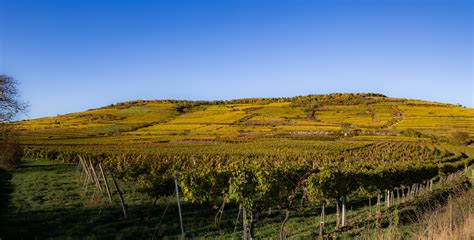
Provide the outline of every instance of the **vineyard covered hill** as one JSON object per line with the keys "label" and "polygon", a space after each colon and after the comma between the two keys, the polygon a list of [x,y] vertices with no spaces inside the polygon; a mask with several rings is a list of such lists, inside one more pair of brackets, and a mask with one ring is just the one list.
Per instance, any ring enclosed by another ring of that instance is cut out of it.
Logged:
{"label": "vineyard covered hill", "polygon": [[474,109],[447,104],[407,99],[389,98],[379,94],[331,94],[327,95],[313,95],[289,98],[264,98],[242,99],[227,101],[188,101],[166,100],[124,102],[97,109],[58,116],[18,122],[14,123],[16,129],[20,130],[22,142],[28,144],[45,144],[49,145],[68,144],[159,143],[172,141],[244,141],[273,138],[322,139],[336,139],[341,137],[357,139],[396,139],[409,140],[414,137],[420,140],[448,137],[456,132],[474,133]]}
{"label": "vineyard covered hill", "polygon": [[[125,102],[83,112],[54,117],[10,123],[19,133],[19,141],[24,144],[24,159],[33,162],[50,161],[83,170],[81,181],[84,192],[76,203],[83,209],[91,209],[87,202],[94,200],[93,207],[109,206],[110,219],[117,219],[116,203],[102,191],[101,182],[107,183],[105,173],[100,180],[94,169],[105,169],[128,187],[123,193],[132,213],[128,217],[123,203],[124,219],[131,219],[129,227],[122,231],[122,225],[118,224],[106,234],[118,232],[143,239],[184,235],[184,228],[171,219],[161,224],[168,207],[162,204],[157,211],[152,209],[157,201],[165,201],[175,194],[184,201],[186,234],[192,238],[239,238],[247,234],[264,238],[289,237],[310,238],[341,234],[357,237],[371,226],[380,229],[399,216],[398,208],[408,208],[420,195],[437,198],[437,194],[449,194],[454,190],[443,187],[462,171],[472,168],[474,161],[473,135],[474,131],[474,109],[440,103],[386,97],[379,94],[332,94],[284,98],[260,98],[225,101],[186,101],[166,100]],[[59,236],[83,236],[90,228],[64,230]],[[103,228],[111,228],[108,224],[99,223],[91,232],[95,237],[104,233]],[[25,236],[45,236],[49,234],[29,229]],[[7,217],[18,219],[18,209],[13,207]],[[326,207],[331,216],[326,223]],[[465,180],[460,180],[457,186],[464,186]],[[19,219],[18,226],[29,220]],[[386,204],[382,211],[382,196]],[[199,216],[203,221],[194,221]]]}

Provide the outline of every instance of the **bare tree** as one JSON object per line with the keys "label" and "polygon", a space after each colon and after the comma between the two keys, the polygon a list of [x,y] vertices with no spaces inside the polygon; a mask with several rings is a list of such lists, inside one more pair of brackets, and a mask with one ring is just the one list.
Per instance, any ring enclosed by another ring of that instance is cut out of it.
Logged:
{"label": "bare tree", "polygon": [[14,120],[16,116],[26,111],[27,105],[19,99],[19,93],[17,88],[18,82],[13,78],[6,75],[0,74],[0,168],[9,168],[17,166],[21,160],[23,151],[21,146],[15,133],[8,122]]}
{"label": "bare tree", "polygon": [[0,74],[0,122],[5,122],[13,120],[17,115],[26,111],[27,104],[19,100],[19,93],[17,87],[18,83],[15,79],[11,77],[6,75]]}

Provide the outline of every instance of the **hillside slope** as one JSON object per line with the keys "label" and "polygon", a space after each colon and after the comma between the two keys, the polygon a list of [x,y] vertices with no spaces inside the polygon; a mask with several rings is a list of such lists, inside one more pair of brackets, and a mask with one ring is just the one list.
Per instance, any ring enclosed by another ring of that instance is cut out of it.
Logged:
{"label": "hillside slope", "polygon": [[[471,168],[474,161],[474,148],[446,142],[454,133],[473,133],[474,109],[439,103],[386,97],[379,94],[333,94],[285,98],[198,102],[166,100],[126,102],[78,113],[12,123],[20,133],[20,139],[25,145],[23,166],[0,175],[0,185],[12,184],[11,201],[6,212],[0,215],[0,230],[11,236],[51,237],[142,238],[164,237],[179,238],[181,232],[174,198],[176,183],[181,194],[184,228],[188,237],[197,239],[242,238],[243,228],[236,228],[242,206],[260,220],[252,221],[248,216],[244,222],[253,222],[258,238],[278,238],[281,228],[287,237],[315,239],[323,229],[327,235],[354,238],[389,231],[404,224],[411,229],[416,223],[405,221],[419,204],[424,206],[443,195],[449,196],[454,188],[446,189],[446,184],[453,180],[454,172]],[[116,176],[129,210],[128,219],[123,222],[117,194],[110,201],[92,172],[105,166],[109,174],[102,174],[103,182],[110,181],[104,176]],[[332,201],[342,198],[347,210],[347,227],[339,228],[340,217]],[[321,212],[323,202],[328,204],[324,227],[317,219]],[[223,220],[216,226],[216,211]],[[465,186],[460,173],[457,186]],[[384,195],[384,204],[374,204],[379,199]],[[57,229],[58,222],[69,223]],[[409,236],[400,230],[403,239]]]}
{"label": "hillside slope", "polygon": [[311,138],[353,136],[388,137],[395,138],[400,135],[416,137],[441,137],[448,136],[455,132],[465,132],[474,135],[474,109],[447,104],[433,102],[386,97],[380,94],[330,94],[326,95],[312,95],[289,98],[264,98],[242,99],[227,101],[179,101],[175,100],[131,101],[91,110],[59,116],[17,122],[13,123],[15,127],[21,134],[21,141],[27,144],[81,144],[92,144],[130,142],[193,141],[237,140],[241,141],[265,138]]}

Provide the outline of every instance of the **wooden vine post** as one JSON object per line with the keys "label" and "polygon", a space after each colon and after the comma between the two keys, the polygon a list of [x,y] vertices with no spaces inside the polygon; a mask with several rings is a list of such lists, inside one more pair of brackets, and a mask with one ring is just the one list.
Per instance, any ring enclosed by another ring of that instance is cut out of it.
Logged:
{"label": "wooden vine post", "polygon": [[[79,160],[79,161],[81,164],[86,175],[85,182],[84,180],[83,188],[86,187],[87,187],[87,182],[88,184],[90,178],[92,180],[93,177],[92,176],[89,168],[88,165],[83,158],[79,155],[78,154]],[[87,191],[87,188],[84,190]]]}
{"label": "wooden vine post", "polygon": [[239,221],[241,210],[242,212],[242,206],[243,205],[239,204],[239,209],[235,223],[234,229],[234,233],[237,229],[237,225]]}
{"label": "wooden vine post", "polygon": [[[247,210],[245,206],[241,206],[243,207],[242,215],[243,223],[243,239],[246,240],[248,239],[248,233],[247,216]],[[245,163],[244,161],[242,162],[243,168],[242,175],[245,180],[246,173],[245,172]]]}
{"label": "wooden vine post", "polygon": [[111,170],[110,171],[110,167],[107,168],[109,174],[112,178],[113,183],[119,196],[120,201],[124,216],[125,220],[128,217],[127,210],[125,202],[123,198],[122,192],[121,192],[119,187]]}
{"label": "wooden vine post", "polygon": [[390,205],[392,205],[396,204],[395,201],[395,195],[393,190],[391,190],[390,193],[390,198],[391,202]]}
{"label": "wooden vine post", "polygon": [[246,240],[248,239],[247,235],[248,231],[247,226],[247,211],[245,207],[243,207],[242,215],[243,221],[243,239]]}
{"label": "wooden vine post", "polygon": [[341,225],[343,228],[346,224],[346,214],[347,216],[346,211],[347,211],[346,206],[346,196],[343,196],[342,199],[342,220]]}
{"label": "wooden vine post", "polygon": [[336,224],[335,228],[337,231],[340,227],[340,201],[337,197],[335,200],[336,216]]}
{"label": "wooden vine post", "polygon": [[89,160],[90,166],[92,172],[93,178],[95,182],[97,187],[100,191],[101,192],[103,192],[100,182],[98,177],[94,166],[91,160]]}
{"label": "wooden vine post", "polygon": [[83,169],[85,173],[87,178],[91,177],[90,176],[90,173],[88,168],[87,165],[83,159],[80,155],[78,155],[79,161],[82,166]]}
{"label": "wooden vine post", "polygon": [[371,210],[372,204],[371,200],[372,202],[372,195],[369,195],[368,202],[369,206],[368,210],[369,216],[370,219],[372,216],[372,211]]}
{"label": "wooden vine post", "polygon": [[321,203],[321,207],[320,224],[320,228],[319,235],[321,239],[324,235],[325,218],[325,207],[326,203],[324,199]]}
{"label": "wooden vine post", "polygon": [[185,238],[185,235],[183,223],[182,214],[180,202],[179,193],[178,182],[176,176],[174,177],[175,187],[176,196],[177,200],[178,210],[180,222],[181,231],[183,239]]}
{"label": "wooden vine post", "polygon": [[106,190],[108,197],[110,202],[112,202],[112,197],[110,191],[110,190],[107,179],[106,178],[103,170],[102,163],[99,163],[99,167],[101,174]]}

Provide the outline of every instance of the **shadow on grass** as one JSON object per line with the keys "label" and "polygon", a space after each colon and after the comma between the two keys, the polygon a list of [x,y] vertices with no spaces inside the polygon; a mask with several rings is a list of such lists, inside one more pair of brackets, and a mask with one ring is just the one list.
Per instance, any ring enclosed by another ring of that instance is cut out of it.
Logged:
{"label": "shadow on grass", "polygon": [[75,164],[70,164],[56,163],[54,164],[35,164],[37,165],[27,164],[21,165],[16,168],[15,171],[19,172],[24,171],[53,171],[60,172],[64,170],[70,170],[72,166],[74,171]]}
{"label": "shadow on grass", "polygon": [[[129,219],[123,220],[121,210],[114,206],[107,207],[85,208],[82,207],[76,208],[55,209],[46,211],[42,210],[33,211],[10,212],[0,218],[0,238],[5,239],[66,239],[64,238],[79,239],[89,238],[96,239],[150,239],[154,233],[155,219],[146,220],[136,216],[136,208],[142,208],[142,206],[137,206],[129,210],[134,214]],[[167,234],[172,234],[172,231]]]}
{"label": "shadow on grass", "polygon": [[13,191],[13,187],[11,183],[12,174],[6,170],[2,169],[0,169],[0,216],[5,212],[8,207],[10,200],[11,196],[10,196]]}
{"label": "shadow on grass", "polygon": [[[129,206],[129,219],[124,219],[118,203],[109,204],[93,207],[80,207],[60,208],[45,210],[30,210],[26,209],[21,211],[11,208],[4,214],[0,215],[0,239],[7,239],[164,239],[178,239],[181,235],[177,205],[173,202],[161,202],[152,210],[149,218],[147,218],[150,205],[146,204]],[[214,235],[225,232],[232,233],[234,226],[233,220],[238,210],[238,206],[229,206],[227,213],[228,218],[223,219],[220,231],[212,225],[212,221],[215,211],[210,205],[183,204],[182,208],[185,228],[187,236],[191,238],[208,235]],[[166,210],[166,214],[162,213]]]}

